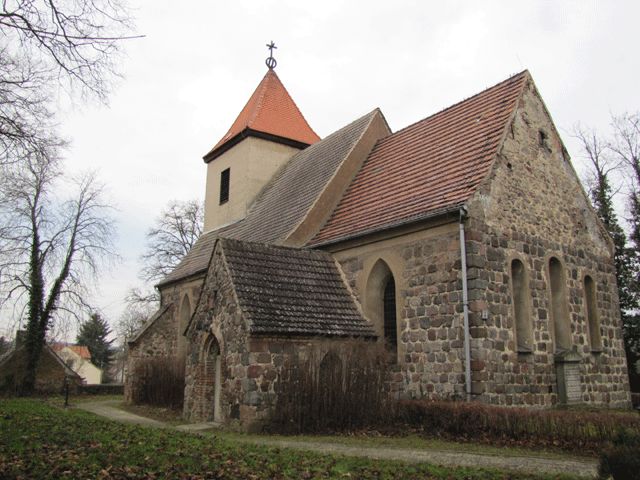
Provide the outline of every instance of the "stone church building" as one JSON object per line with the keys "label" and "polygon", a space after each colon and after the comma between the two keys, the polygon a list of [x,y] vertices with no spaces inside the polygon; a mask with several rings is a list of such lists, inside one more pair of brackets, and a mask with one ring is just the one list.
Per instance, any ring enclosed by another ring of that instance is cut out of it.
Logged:
{"label": "stone church building", "polygon": [[130,400],[137,385],[136,364],[154,356],[186,361],[184,417],[194,420],[238,421],[245,426],[264,418],[275,401],[278,369],[297,352],[322,351],[356,338],[385,343],[390,353],[390,391],[402,398],[465,398],[493,404],[547,407],[562,402],[617,407],[631,406],[612,253],[613,244],[592,209],[549,114],[530,74],[526,70],[457,104],[393,133],[378,108],[322,139],[313,131],[271,67],[225,136],[204,157],[206,168],[205,232],[175,270],[158,285],[162,305],[131,343],[125,393]]}

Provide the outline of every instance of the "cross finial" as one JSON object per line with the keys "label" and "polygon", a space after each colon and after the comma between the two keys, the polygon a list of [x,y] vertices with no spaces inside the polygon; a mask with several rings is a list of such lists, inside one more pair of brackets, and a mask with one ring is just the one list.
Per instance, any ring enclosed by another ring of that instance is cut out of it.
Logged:
{"label": "cross finial", "polygon": [[277,48],[274,42],[272,40],[270,43],[266,45],[267,47],[270,51],[270,56],[266,59],[265,63],[269,69],[273,69],[276,67],[277,63],[274,57],[273,56],[273,50]]}

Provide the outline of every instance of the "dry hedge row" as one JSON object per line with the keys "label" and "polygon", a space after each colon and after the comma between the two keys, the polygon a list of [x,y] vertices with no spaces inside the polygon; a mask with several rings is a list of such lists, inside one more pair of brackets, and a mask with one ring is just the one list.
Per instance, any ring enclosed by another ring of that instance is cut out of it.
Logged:
{"label": "dry hedge row", "polygon": [[376,423],[388,413],[391,403],[385,389],[385,381],[387,369],[386,351],[368,342],[354,342],[342,347],[334,348],[326,352],[313,351],[304,357],[298,356],[281,369],[276,386],[277,400],[271,419],[269,429],[275,432],[291,434],[345,431],[365,428]]}
{"label": "dry hedge row", "polygon": [[176,409],[182,408],[184,397],[184,389],[185,367],[184,361],[179,361],[173,357],[152,357],[139,360],[135,367],[135,375],[138,380],[134,395],[133,402],[137,404],[145,404]]}
{"label": "dry hedge row", "polygon": [[277,401],[269,427],[270,431],[289,434],[310,433],[350,432],[357,430],[379,430],[393,434],[412,432],[431,437],[440,437],[450,439],[571,449],[582,448],[593,453],[612,443],[621,443],[640,446],[640,415],[632,413],[580,410],[535,410],[512,407],[502,407],[464,401],[391,400],[386,381],[389,367],[384,349],[365,342],[355,342],[341,348],[335,348],[325,352],[312,352],[304,357],[299,356],[283,367],[277,382]]}
{"label": "dry hedge row", "polygon": [[520,408],[491,406],[477,403],[441,401],[400,401],[397,410],[397,421],[413,428],[426,435],[460,439],[479,440],[491,440],[506,443],[523,443],[539,445],[550,445],[569,448],[583,447],[594,451],[609,443],[622,442],[640,445],[640,415],[631,412],[625,413],[602,411],[570,410],[535,410]]}

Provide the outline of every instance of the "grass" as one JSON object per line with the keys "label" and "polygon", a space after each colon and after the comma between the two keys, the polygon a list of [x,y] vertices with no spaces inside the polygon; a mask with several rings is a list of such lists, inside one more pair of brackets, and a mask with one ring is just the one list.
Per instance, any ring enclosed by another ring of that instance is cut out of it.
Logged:
{"label": "grass", "polygon": [[[109,401],[114,400],[123,401],[123,395],[70,395],[68,399],[69,405],[71,407],[81,403],[101,401]],[[47,403],[51,405],[60,407],[64,406],[64,395],[47,395],[49,396],[38,397]]]}
{"label": "grass", "polygon": [[166,429],[154,429],[115,423],[75,409],[66,410],[37,399],[7,399],[0,402],[0,479],[32,478],[55,479],[94,478],[158,479],[163,478],[192,479],[216,478],[225,479],[301,479],[346,478],[371,479],[436,479],[459,480],[468,479],[491,480],[520,478],[534,480],[567,479],[572,477],[518,474],[516,475],[490,470],[460,468],[452,469],[421,464],[413,465],[397,462],[327,455],[247,444],[216,436],[197,436]]}
{"label": "grass", "polygon": [[[336,444],[354,447],[385,448],[391,449],[440,450],[455,451],[488,455],[512,457],[516,456],[535,457],[554,459],[574,459],[580,456],[587,458],[595,458],[586,452],[576,455],[559,449],[547,448],[536,448],[517,446],[492,446],[485,443],[457,442],[443,439],[429,438],[422,435],[410,434],[399,436],[384,435],[376,432],[364,432],[347,435],[273,435],[249,434],[226,431],[217,429],[202,432],[213,434],[229,440],[245,442],[249,441],[262,442],[269,439],[310,443],[317,443]],[[121,401],[113,406],[134,414],[160,421],[174,426],[188,423],[181,418],[181,411],[145,405],[128,405]],[[123,397],[114,397],[121,400]]]}
{"label": "grass", "polygon": [[565,451],[545,449],[535,449],[520,447],[496,447],[484,444],[460,442],[429,438],[414,434],[409,434],[405,436],[396,436],[374,435],[365,433],[348,435],[267,435],[215,431],[215,434],[223,438],[236,441],[254,441],[261,442],[268,439],[299,442],[304,443],[319,443],[336,444],[354,447],[422,450],[438,450],[508,457],[532,457],[554,459],[572,459],[583,458],[591,460],[595,457],[581,454],[570,454]]}

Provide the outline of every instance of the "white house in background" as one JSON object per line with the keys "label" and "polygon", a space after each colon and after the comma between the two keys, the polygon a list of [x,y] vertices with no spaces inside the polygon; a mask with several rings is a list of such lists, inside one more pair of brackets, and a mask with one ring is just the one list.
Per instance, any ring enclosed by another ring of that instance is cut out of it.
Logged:
{"label": "white house in background", "polygon": [[89,385],[94,384],[100,384],[102,381],[102,370],[91,363],[91,355],[87,346],[57,344],[52,347],[66,364],[83,379],[85,384]]}

